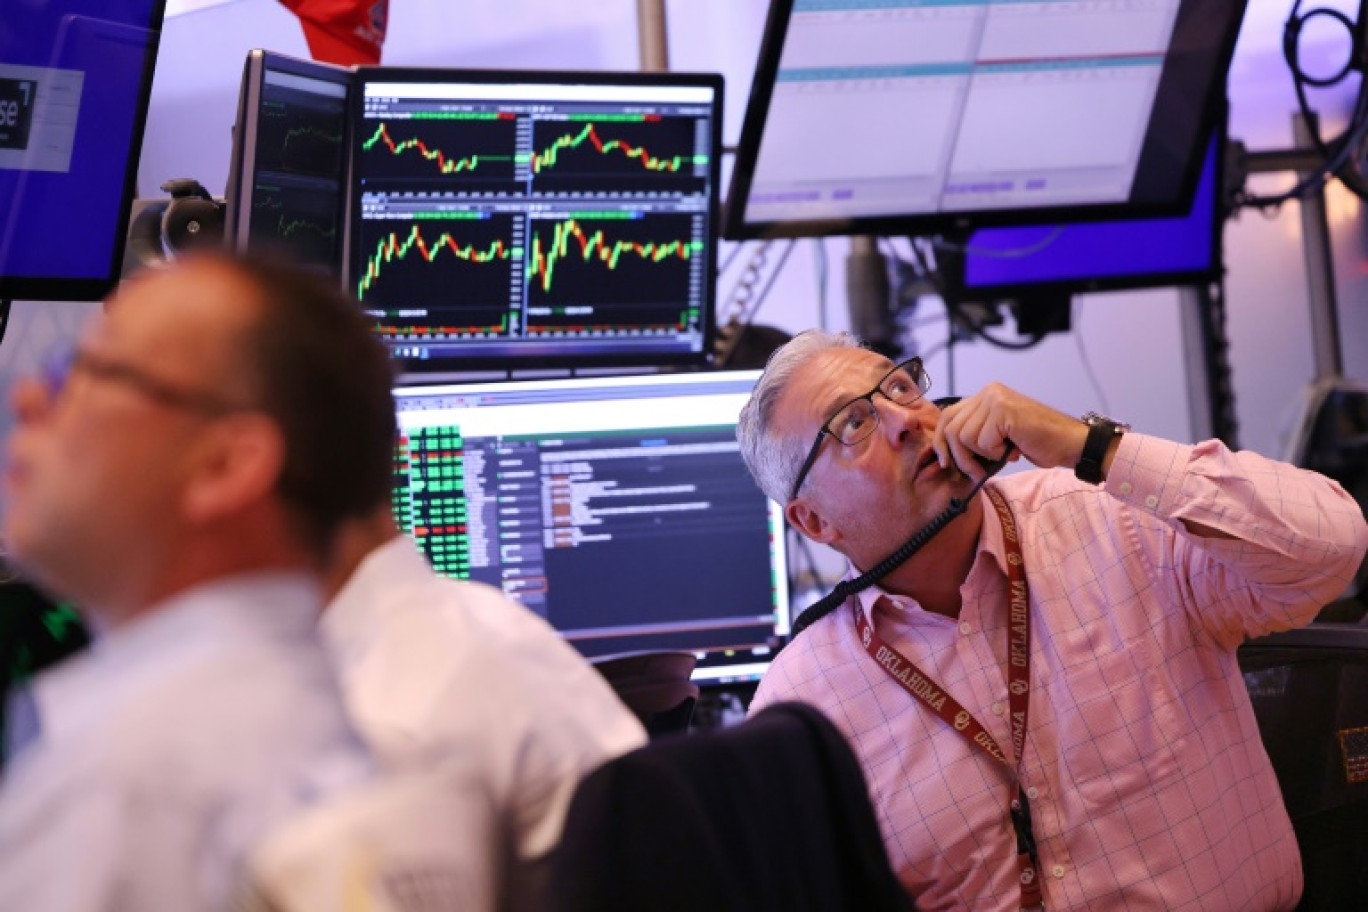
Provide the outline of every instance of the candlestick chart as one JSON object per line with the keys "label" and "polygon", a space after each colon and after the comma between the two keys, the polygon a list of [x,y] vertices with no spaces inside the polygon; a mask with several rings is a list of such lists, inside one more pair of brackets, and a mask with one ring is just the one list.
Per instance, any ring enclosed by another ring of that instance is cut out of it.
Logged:
{"label": "candlestick chart", "polygon": [[538,120],[533,123],[530,165],[534,189],[540,192],[559,192],[592,189],[613,192],[648,192],[697,193],[706,185],[706,177],[698,171],[708,162],[706,156],[698,153],[698,118],[624,115],[595,117],[585,115],[563,120]]}
{"label": "candlestick chart", "polygon": [[524,271],[527,284],[527,330],[529,334],[559,332],[590,333],[632,329],[650,332],[682,332],[696,322],[698,314],[693,286],[700,280],[701,243],[696,239],[695,217],[685,214],[638,214],[634,217],[606,217],[601,213],[581,213],[568,218],[534,220],[529,231]]}
{"label": "candlestick chart", "polygon": [[362,159],[361,166],[368,180],[382,185],[418,182],[426,187],[496,189],[512,183],[515,173],[516,119],[492,114],[478,118],[471,114],[469,119],[427,119],[367,121],[361,145]]}
{"label": "candlestick chart", "polygon": [[361,269],[354,293],[375,321],[374,330],[387,341],[506,334],[515,323],[518,295],[512,293],[513,266],[522,252],[518,238],[520,230],[512,216],[467,214],[449,218],[395,219],[365,221],[360,232]]}

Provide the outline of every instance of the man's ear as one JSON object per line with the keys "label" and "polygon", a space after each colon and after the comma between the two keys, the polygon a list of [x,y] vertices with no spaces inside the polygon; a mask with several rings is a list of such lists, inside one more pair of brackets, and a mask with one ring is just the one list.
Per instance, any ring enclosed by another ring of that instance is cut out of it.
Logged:
{"label": "man's ear", "polygon": [[802,498],[796,498],[788,502],[784,509],[786,518],[804,536],[815,542],[826,545],[832,545],[841,539],[839,533],[814,506]]}
{"label": "man's ear", "polygon": [[285,442],[278,426],[263,414],[244,413],[219,419],[202,440],[190,481],[185,490],[183,505],[187,518],[193,521],[202,522],[218,518],[257,502],[273,493],[283,469],[285,457]]}

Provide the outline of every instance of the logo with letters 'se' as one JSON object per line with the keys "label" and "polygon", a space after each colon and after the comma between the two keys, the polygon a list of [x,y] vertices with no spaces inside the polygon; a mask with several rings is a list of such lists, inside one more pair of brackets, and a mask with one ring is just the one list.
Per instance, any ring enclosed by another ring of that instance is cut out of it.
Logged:
{"label": "logo with letters 'se'", "polygon": [[0,149],[23,150],[27,148],[34,104],[38,83],[32,79],[22,79],[0,78]]}

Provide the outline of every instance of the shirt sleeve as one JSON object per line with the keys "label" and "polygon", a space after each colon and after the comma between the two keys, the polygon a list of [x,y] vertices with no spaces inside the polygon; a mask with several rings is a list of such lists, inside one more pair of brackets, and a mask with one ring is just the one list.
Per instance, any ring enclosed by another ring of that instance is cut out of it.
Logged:
{"label": "shirt sleeve", "polygon": [[[1368,530],[1361,507],[1335,482],[1318,474],[1248,452],[1233,452],[1215,439],[1192,447],[1130,432],[1123,437],[1105,484],[1107,492],[1137,512],[1135,530],[1160,585],[1189,612],[1196,624],[1231,649],[1244,639],[1309,623],[1322,606],[1346,590],[1368,547]],[[1189,531],[1184,521],[1194,522],[1230,535],[1231,539],[1208,538]],[[1162,520],[1156,524],[1143,521],[1146,515]]]}

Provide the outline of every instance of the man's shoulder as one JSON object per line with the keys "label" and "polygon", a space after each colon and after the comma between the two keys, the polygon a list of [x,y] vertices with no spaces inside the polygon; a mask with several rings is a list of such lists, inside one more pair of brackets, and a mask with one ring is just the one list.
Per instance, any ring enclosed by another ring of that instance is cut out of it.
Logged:
{"label": "man's shoulder", "polygon": [[785,646],[774,659],[761,680],[752,706],[755,710],[771,703],[793,700],[821,706],[842,700],[844,690],[851,685],[859,686],[864,680],[859,664],[862,653],[857,647],[847,609],[844,605],[814,623]]}

